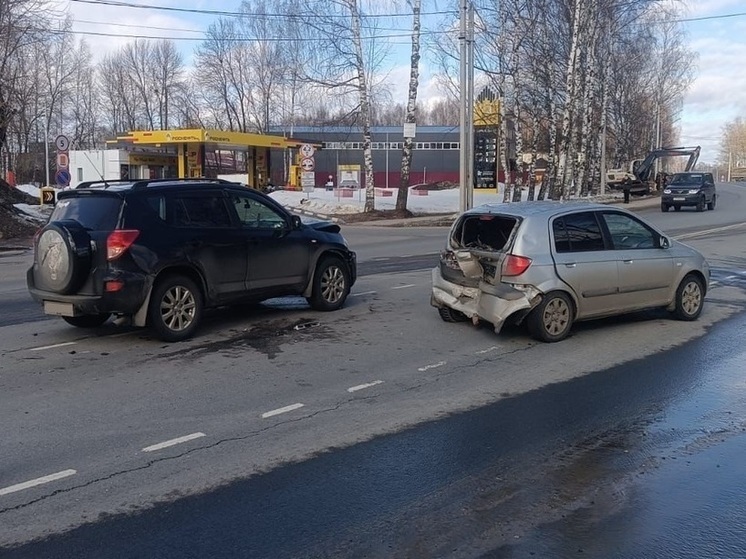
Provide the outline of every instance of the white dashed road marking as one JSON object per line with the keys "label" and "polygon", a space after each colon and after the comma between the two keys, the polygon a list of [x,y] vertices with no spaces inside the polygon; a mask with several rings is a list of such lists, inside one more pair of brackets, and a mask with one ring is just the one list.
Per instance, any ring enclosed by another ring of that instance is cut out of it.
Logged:
{"label": "white dashed road marking", "polygon": [[375,291],[366,291],[368,292],[354,293],[350,294],[349,297],[355,297],[374,294],[378,293]]}
{"label": "white dashed road marking", "polygon": [[440,362],[433,364],[427,365],[423,367],[418,368],[418,371],[423,372],[432,369],[440,367],[446,364],[448,362],[444,361],[440,361]]}
{"label": "white dashed road marking", "polygon": [[383,381],[381,380],[376,380],[376,381],[351,387],[346,390],[350,393],[351,393],[369,388],[383,383]]}
{"label": "white dashed road marking", "polygon": [[38,478],[25,482],[3,488],[0,488],[0,496],[24,490],[29,488],[48,483],[71,476],[77,473],[77,470],[69,469],[63,471]]}
{"label": "white dashed road marking", "polygon": [[29,351],[40,351],[44,350],[57,348],[62,347],[73,345],[76,345],[77,342],[63,342],[65,343],[61,343],[52,345],[44,346],[29,349],[31,350]]}
{"label": "white dashed road marking", "polygon": [[193,440],[199,438],[206,436],[204,433],[199,432],[173,439],[160,443],[146,447],[141,450],[144,452],[151,452],[159,450]]}
{"label": "white dashed road marking", "polygon": [[397,286],[390,288],[393,290],[403,289],[407,288],[416,287],[416,285],[414,284],[407,284],[405,285]]}
{"label": "white dashed road marking", "polygon": [[476,354],[484,354],[489,353],[498,349],[500,349],[496,346],[493,346],[486,349],[482,350],[476,352]]}
{"label": "white dashed road marking", "polygon": [[296,403],[291,405],[280,408],[266,412],[261,415],[262,418],[267,418],[289,412],[304,407],[304,404],[300,403]]}

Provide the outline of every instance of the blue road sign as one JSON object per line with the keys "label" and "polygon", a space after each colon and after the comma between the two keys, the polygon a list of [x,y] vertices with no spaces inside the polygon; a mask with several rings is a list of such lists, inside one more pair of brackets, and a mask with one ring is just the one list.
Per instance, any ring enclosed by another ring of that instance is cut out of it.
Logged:
{"label": "blue road sign", "polygon": [[69,186],[71,179],[71,175],[68,169],[61,169],[56,172],[55,177],[56,184],[59,186]]}

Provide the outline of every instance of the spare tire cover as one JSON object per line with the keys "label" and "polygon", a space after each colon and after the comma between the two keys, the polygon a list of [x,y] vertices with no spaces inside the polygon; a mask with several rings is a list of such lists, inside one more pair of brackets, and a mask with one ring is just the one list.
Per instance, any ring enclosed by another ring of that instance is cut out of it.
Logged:
{"label": "spare tire cover", "polygon": [[70,293],[79,287],[89,271],[91,257],[90,238],[83,228],[76,221],[67,220],[49,223],[42,231],[37,240],[34,264],[34,280],[37,288],[62,294]]}

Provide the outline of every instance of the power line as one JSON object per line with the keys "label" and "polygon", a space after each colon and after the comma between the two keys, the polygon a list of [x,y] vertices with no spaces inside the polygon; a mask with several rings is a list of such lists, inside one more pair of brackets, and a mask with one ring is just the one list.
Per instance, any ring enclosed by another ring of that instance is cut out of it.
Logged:
{"label": "power line", "polygon": [[[331,14],[325,15],[309,13],[296,14],[235,12],[220,10],[211,10],[191,8],[185,8],[144,4],[137,4],[116,0],[69,0],[74,2],[115,7],[155,10],[184,13],[233,17],[259,17],[294,18],[306,20],[310,18],[324,19],[327,18],[341,18],[346,19],[350,16],[339,14]],[[387,13],[385,14],[365,14],[364,18],[383,18],[387,19],[401,17],[409,18],[413,15],[410,13]],[[451,15],[455,16],[456,12],[449,10],[440,10],[442,11],[421,12],[420,16],[443,15]]]}

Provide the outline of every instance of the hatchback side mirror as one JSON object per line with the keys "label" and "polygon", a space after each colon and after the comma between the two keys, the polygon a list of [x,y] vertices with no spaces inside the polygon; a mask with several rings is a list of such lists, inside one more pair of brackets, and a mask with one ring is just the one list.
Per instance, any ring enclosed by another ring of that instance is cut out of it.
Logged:
{"label": "hatchback side mirror", "polygon": [[669,249],[671,245],[670,240],[666,237],[662,235],[659,238],[659,248],[664,249]]}

